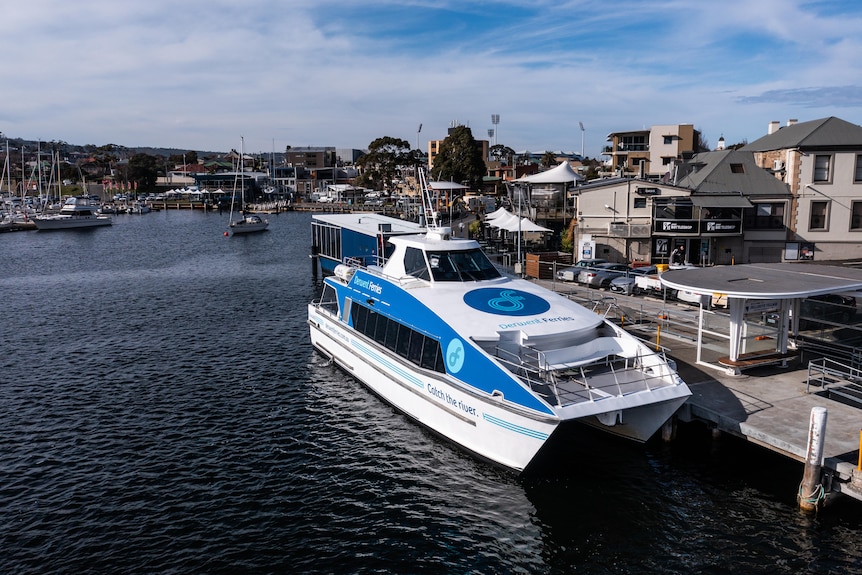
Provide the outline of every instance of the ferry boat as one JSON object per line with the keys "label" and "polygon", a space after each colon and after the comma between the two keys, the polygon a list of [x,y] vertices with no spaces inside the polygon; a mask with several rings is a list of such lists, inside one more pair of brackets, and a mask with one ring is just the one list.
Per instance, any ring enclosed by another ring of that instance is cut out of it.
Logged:
{"label": "ferry boat", "polygon": [[474,240],[453,238],[450,229],[436,224],[436,215],[425,208],[432,215],[423,234],[390,236],[391,249],[375,264],[347,257],[323,282],[322,296],[307,306],[312,346],[401,412],[477,456],[520,473],[536,461],[556,457],[553,437],[578,433],[582,423],[640,443],[650,438],[686,400],[691,392],[662,353],[655,352],[615,324],[559,294],[528,281],[502,275]]}

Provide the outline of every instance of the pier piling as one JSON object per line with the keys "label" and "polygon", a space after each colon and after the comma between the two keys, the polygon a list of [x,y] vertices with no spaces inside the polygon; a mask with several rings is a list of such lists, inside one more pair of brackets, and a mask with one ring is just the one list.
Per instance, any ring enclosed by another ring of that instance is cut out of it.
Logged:
{"label": "pier piling", "polygon": [[798,502],[801,510],[808,512],[815,511],[825,495],[824,489],[821,483],[821,470],[825,438],[825,432],[827,417],[827,409],[823,407],[813,407],[811,410],[805,464],[802,482],[798,494]]}

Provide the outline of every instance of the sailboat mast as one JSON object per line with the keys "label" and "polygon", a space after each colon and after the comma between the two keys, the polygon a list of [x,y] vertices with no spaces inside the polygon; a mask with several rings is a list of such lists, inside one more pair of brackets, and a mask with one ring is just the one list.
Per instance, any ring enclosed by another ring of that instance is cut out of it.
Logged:
{"label": "sailboat mast", "polygon": [[244,213],[244,152],[244,137],[241,136],[240,159],[239,157],[240,169],[241,197],[240,208],[240,213]]}

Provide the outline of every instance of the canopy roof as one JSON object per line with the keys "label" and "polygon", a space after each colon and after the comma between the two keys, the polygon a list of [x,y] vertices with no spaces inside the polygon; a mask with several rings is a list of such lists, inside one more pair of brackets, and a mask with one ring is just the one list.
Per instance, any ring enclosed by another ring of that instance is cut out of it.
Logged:
{"label": "canopy roof", "polygon": [[491,226],[502,229],[506,231],[513,232],[521,231],[522,232],[550,232],[551,230],[538,225],[527,218],[519,218],[513,214],[501,208],[488,216],[485,221]]}
{"label": "canopy roof", "polygon": [[431,181],[427,183],[429,187],[434,190],[445,190],[466,189],[469,187],[467,186],[453,182],[441,181]]}
{"label": "canopy roof", "polygon": [[575,172],[567,161],[563,161],[561,164],[549,170],[515,180],[513,181],[534,184],[563,183],[580,181],[584,181],[584,177]]}

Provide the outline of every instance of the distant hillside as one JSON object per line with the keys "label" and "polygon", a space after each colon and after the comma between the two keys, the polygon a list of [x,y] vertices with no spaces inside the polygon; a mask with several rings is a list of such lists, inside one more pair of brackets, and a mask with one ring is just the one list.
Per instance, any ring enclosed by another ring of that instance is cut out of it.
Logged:
{"label": "distant hillside", "polygon": [[[97,145],[88,144],[86,145],[72,144],[62,141],[29,140],[21,138],[8,138],[10,152],[15,151],[20,151],[22,146],[28,154],[41,150],[42,153],[60,152],[61,156],[76,156],[92,154],[98,151],[103,153],[108,150],[119,159],[127,159],[133,155],[140,153],[156,156],[168,157],[174,155],[179,155],[193,151],[197,154],[198,158],[220,157],[226,155],[228,151],[221,152],[170,148],[140,147],[128,147],[111,144]],[[6,140],[0,143],[3,148],[0,153],[5,152]]]}

